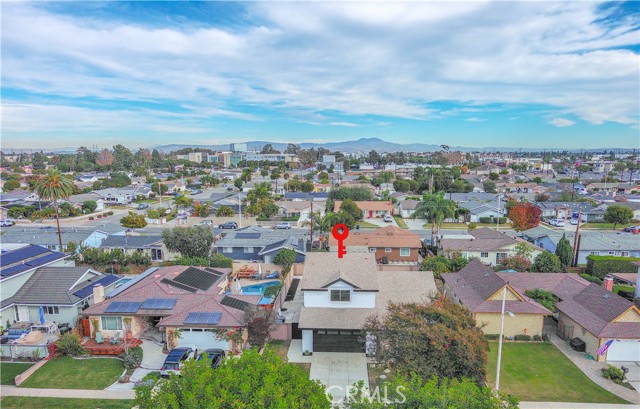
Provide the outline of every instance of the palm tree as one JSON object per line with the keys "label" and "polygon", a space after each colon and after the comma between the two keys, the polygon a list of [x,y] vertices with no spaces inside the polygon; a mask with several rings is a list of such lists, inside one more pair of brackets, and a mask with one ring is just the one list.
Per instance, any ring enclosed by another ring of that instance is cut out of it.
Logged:
{"label": "palm tree", "polygon": [[54,169],[50,169],[45,177],[39,180],[36,186],[36,190],[41,199],[50,200],[53,202],[57,226],[58,235],[59,239],[60,251],[64,251],[59,223],[58,200],[68,198],[73,192],[74,185],[70,179],[63,177],[59,171]]}
{"label": "palm tree", "polygon": [[435,245],[434,240],[434,236],[439,229],[443,221],[447,218],[451,218],[455,216],[456,207],[456,203],[453,201],[445,198],[445,193],[443,192],[433,194],[425,194],[422,201],[420,201],[411,217],[425,219],[431,223],[431,230],[432,234],[431,241],[432,245]]}
{"label": "palm tree", "polygon": [[324,217],[320,212],[313,212],[310,219],[303,222],[302,226],[309,226],[313,224],[313,231],[318,233],[324,237],[324,233],[330,231],[333,225],[331,215],[330,213],[325,213]]}

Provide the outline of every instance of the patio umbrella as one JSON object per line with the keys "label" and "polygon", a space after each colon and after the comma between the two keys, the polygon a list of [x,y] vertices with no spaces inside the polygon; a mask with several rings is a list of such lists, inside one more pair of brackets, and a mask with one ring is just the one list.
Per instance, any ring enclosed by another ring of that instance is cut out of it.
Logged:
{"label": "patio umbrella", "polygon": [[236,285],[236,289],[238,292],[238,293],[242,294],[242,289],[239,278],[237,276],[235,281]]}
{"label": "patio umbrella", "polygon": [[262,272],[261,263],[258,263],[258,274],[261,279],[262,277]]}
{"label": "patio umbrella", "polygon": [[40,324],[44,324],[45,323],[44,310],[44,309],[41,305],[39,309],[39,314]]}

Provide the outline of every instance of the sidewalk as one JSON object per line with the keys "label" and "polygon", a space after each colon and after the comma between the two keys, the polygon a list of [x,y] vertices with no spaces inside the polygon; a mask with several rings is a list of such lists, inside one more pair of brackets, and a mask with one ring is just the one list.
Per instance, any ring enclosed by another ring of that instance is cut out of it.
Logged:
{"label": "sidewalk", "polygon": [[519,409],[633,409],[640,408],[640,406],[636,405],[611,404],[593,403],[583,403],[561,402],[519,402]]}
{"label": "sidewalk", "polygon": [[135,399],[135,392],[132,390],[119,390],[115,391],[105,390],[92,390],[70,389],[51,389],[29,388],[19,388],[15,386],[3,385],[0,389],[0,395],[5,396],[49,397],[64,398],[110,399],[117,399],[115,400],[131,399]]}

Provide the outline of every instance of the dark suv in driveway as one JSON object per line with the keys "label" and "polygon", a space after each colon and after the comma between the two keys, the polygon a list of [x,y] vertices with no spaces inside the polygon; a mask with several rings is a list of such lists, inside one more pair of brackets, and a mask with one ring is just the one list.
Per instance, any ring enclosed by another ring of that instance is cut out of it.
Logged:
{"label": "dark suv in driveway", "polygon": [[160,373],[162,377],[169,377],[170,373],[180,374],[183,364],[187,359],[192,358],[194,352],[192,348],[185,347],[181,348],[177,348],[170,351],[161,369]]}
{"label": "dark suv in driveway", "polygon": [[224,229],[236,229],[238,228],[238,224],[236,222],[230,221],[228,222],[226,222],[220,225],[219,224],[219,228]]}
{"label": "dark suv in driveway", "polygon": [[225,352],[221,349],[205,349],[197,358],[198,361],[202,361],[204,358],[204,354],[207,354],[208,358],[211,363],[211,367],[215,369],[220,365],[225,357]]}

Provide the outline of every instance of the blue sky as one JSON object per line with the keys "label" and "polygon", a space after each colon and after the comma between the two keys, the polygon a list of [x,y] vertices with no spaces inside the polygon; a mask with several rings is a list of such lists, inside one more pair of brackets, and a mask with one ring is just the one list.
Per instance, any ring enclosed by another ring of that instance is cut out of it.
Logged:
{"label": "blue sky", "polygon": [[2,2],[2,147],[74,147],[83,145],[143,147],[171,143],[222,143],[261,140],[296,143],[334,141],[371,137],[402,143],[417,142],[473,147],[495,146],[557,148],[640,147],[640,2],[487,2],[339,2],[63,2]]}

